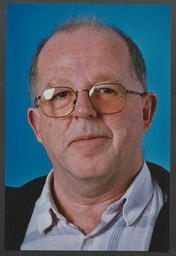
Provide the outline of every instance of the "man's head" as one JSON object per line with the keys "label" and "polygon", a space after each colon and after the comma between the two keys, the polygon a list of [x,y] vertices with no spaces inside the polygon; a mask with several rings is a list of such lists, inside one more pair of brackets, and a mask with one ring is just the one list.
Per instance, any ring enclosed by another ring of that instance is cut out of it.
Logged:
{"label": "man's head", "polygon": [[[145,67],[143,59],[138,49],[130,39],[124,39],[124,35],[119,31],[117,33],[110,29],[98,24],[92,24],[90,20],[89,25],[79,23],[79,24],[72,26],[65,25],[48,40],[45,43],[40,50],[35,65],[35,72],[32,68],[33,75],[31,82],[36,86],[34,91],[32,88],[32,97],[40,96],[46,88],[63,87],[68,87],[78,92],[76,104],[73,112],[68,116],[64,118],[55,118],[49,117],[43,112],[41,107],[28,109],[28,118],[39,142],[43,144],[52,162],[56,175],[73,179],[97,179],[115,180],[115,177],[121,178],[122,182],[128,177],[133,176],[140,169],[143,160],[142,153],[142,140],[145,133],[150,127],[155,110],[157,101],[155,94],[144,94],[143,96],[136,94],[127,94],[127,101],[126,105],[122,111],[118,113],[101,114],[92,104],[88,92],[94,85],[105,83],[115,83],[120,84],[127,90],[135,91],[142,94],[146,90]],[[133,51],[134,55],[129,55]],[[49,100],[46,104],[50,104]]]}

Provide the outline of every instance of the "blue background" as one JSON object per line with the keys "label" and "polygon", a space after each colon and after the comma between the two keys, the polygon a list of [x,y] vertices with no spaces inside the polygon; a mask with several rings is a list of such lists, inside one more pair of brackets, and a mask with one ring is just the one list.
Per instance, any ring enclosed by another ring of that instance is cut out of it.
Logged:
{"label": "blue background", "polygon": [[169,5],[140,5],[106,4],[7,4],[7,56],[6,103],[6,184],[9,186],[19,186],[34,178],[48,173],[52,166],[48,158],[42,145],[37,142],[32,130],[29,125],[27,119],[27,110],[31,105],[28,90],[28,83],[29,71],[32,59],[39,43],[61,22],[73,15],[85,13],[98,15],[104,18],[108,22],[110,22],[118,26],[128,34],[137,44],[141,50],[146,61],[148,82],[149,91],[154,91],[158,96],[158,108],[151,129],[145,136],[143,146],[143,150],[145,159],[152,161],[162,166],[168,170],[170,169],[170,77],[171,61],[170,46],[171,42],[170,35],[170,16],[171,10]]}

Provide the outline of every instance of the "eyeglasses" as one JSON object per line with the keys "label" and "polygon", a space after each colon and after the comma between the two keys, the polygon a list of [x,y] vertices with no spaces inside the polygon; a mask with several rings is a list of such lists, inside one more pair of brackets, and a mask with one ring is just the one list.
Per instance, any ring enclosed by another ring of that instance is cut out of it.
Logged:
{"label": "eyeglasses", "polygon": [[74,111],[78,96],[78,92],[87,92],[89,96],[90,101],[93,107],[98,113],[103,114],[109,114],[118,113],[122,111],[125,107],[127,103],[127,94],[136,94],[142,96],[147,92],[141,93],[130,90],[126,90],[122,85],[115,83],[102,83],[94,86],[89,90],[86,89],[82,90],[78,90],[74,91],[71,87],[59,87],[49,88],[43,91],[42,95],[35,98],[35,108],[40,106],[44,114],[49,117],[58,118],[66,117],[70,115]]}

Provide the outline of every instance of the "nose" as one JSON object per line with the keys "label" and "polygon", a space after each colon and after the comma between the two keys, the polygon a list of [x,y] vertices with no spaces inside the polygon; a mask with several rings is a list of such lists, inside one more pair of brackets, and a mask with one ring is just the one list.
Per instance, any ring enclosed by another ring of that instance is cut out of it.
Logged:
{"label": "nose", "polygon": [[76,103],[75,108],[72,115],[75,117],[88,118],[96,118],[97,114],[96,110],[93,107],[90,101],[88,92],[90,91],[86,90],[78,90],[77,93],[77,99]]}

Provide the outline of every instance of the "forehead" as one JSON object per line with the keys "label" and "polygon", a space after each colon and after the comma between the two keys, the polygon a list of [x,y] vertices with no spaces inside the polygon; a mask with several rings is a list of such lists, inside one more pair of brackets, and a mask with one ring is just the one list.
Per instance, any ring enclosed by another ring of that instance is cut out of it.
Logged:
{"label": "forehead", "polygon": [[[62,67],[66,67],[68,72],[66,73],[78,71],[84,73],[86,72],[86,66],[89,67],[89,74],[91,69],[97,72],[101,72],[101,67],[105,67],[110,70],[118,63],[120,72],[122,68],[124,73],[124,65],[129,73],[130,65],[130,60],[129,51],[125,41],[118,35],[112,31],[101,29],[94,29],[86,27],[82,27],[71,32],[61,32],[56,34],[46,43],[41,52],[39,56],[38,63],[38,70],[39,78],[41,81],[43,76],[53,76],[57,73],[58,74],[62,71]],[[66,68],[64,70],[65,73]]]}
{"label": "forehead", "polygon": [[63,32],[57,33],[52,37],[48,41],[43,48],[39,56],[39,63],[47,60],[48,57],[53,58],[58,56],[71,54],[73,50],[78,53],[87,48],[92,49],[92,54],[99,49],[104,49],[105,53],[112,52],[116,53],[120,52],[124,55],[128,55],[128,48],[125,41],[118,35],[114,32],[107,29],[95,29],[86,27],[82,27],[70,32]]}
{"label": "forehead", "polygon": [[121,50],[127,49],[127,47],[126,43],[123,38],[116,33],[110,30],[103,28],[91,28],[84,26],[82,27],[74,29],[76,30],[65,32],[60,32],[53,35],[45,45],[42,50],[42,54],[39,55],[42,56],[43,54],[47,54],[53,46],[56,47],[56,51],[59,47],[64,48],[62,47],[67,48],[69,45],[71,49],[72,48],[78,45],[78,44],[83,46],[86,45],[88,46],[89,44],[94,45],[101,42],[99,46],[107,44],[107,47],[108,45],[110,49],[115,47],[117,51],[121,48]]}

